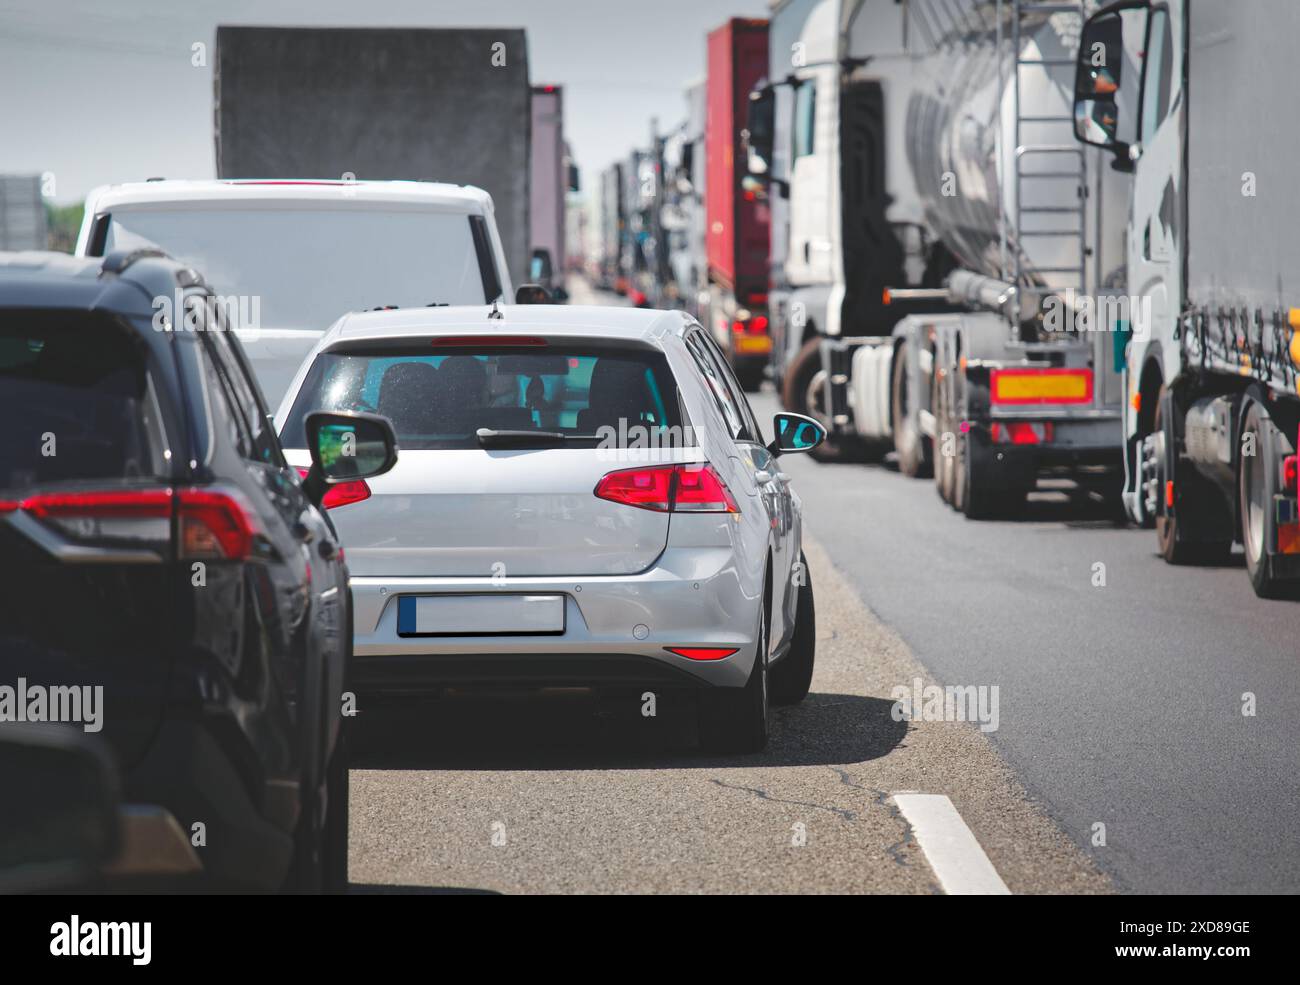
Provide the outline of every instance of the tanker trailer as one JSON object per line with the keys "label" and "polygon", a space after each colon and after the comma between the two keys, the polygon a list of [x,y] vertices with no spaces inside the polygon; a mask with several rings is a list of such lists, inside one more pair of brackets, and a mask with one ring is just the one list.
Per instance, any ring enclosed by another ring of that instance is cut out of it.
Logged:
{"label": "tanker trailer", "polygon": [[[800,52],[794,70],[755,91],[751,100],[751,162],[774,194],[789,196],[785,257],[774,257],[773,308],[780,351],[774,369],[787,408],[816,417],[828,428],[838,455],[897,453],[900,470],[917,477],[933,470],[943,498],[973,518],[1000,512],[1017,504],[1044,473],[1067,473],[1083,492],[1118,493],[1120,385],[1114,341],[1122,325],[1124,199],[1122,181],[1073,140],[1071,115],[1074,56],[1083,10],[1078,2],[826,0],[813,4],[792,1],[773,10],[773,52]],[[776,143],[792,148],[786,159],[772,153]],[[764,141],[784,129],[789,140]]]}

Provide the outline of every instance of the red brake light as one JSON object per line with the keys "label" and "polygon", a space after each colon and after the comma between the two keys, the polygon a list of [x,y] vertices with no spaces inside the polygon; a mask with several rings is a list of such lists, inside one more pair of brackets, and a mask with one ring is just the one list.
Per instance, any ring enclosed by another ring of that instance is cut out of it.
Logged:
{"label": "red brake light", "polygon": [[1052,422],[993,422],[990,426],[990,437],[992,442],[1016,445],[1034,445],[1052,442],[1054,430]]}
{"label": "red brake light", "polygon": [[751,318],[747,326],[747,330],[752,334],[761,334],[766,333],[768,326],[768,318],[763,315],[756,315]]}
{"label": "red brake light", "polygon": [[716,512],[739,513],[739,508],[725,484],[710,465],[690,465],[681,464],[614,471],[602,477],[595,490],[596,497],[640,508],[663,512]]}
{"label": "red brake light", "polygon": [[171,537],[172,491],[166,488],[37,494],[13,505],[13,509],[21,510],[58,529],[63,535],[79,541],[95,541],[108,540],[133,543],[162,551]]}
{"label": "red brake light", "polygon": [[1285,492],[1293,496],[1297,495],[1300,484],[1300,455],[1291,455],[1284,458],[1283,465],[1283,483]]}
{"label": "red brake light", "polygon": [[[352,480],[334,484],[329,487],[322,501],[322,505],[328,510],[368,499],[372,493],[367,483],[363,480]],[[300,476],[305,478],[308,473],[309,469],[301,466],[296,468]]]}
{"label": "red brake light", "polygon": [[723,659],[737,652],[739,648],[731,647],[665,647],[666,651],[694,660],[716,660]]}
{"label": "red brake light", "polygon": [[213,489],[187,488],[178,493],[180,554],[184,558],[218,558],[228,560],[243,560],[250,555],[255,529],[255,522],[251,513],[235,495]]}

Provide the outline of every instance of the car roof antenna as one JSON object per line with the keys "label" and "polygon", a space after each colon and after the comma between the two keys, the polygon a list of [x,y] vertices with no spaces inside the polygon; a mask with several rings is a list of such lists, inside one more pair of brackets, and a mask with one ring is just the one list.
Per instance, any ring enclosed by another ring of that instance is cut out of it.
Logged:
{"label": "car roof antenna", "polygon": [[491,319],[502,320],[504,317],[503,313],[499,310],[497,301],[495,298],[492,303],[492,308],[488,314],[488,318]]}

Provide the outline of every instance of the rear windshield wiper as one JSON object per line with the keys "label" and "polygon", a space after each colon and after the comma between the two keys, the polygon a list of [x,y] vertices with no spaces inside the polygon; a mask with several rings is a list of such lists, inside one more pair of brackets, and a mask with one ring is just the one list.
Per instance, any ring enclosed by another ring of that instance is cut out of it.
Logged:
{"label": "rear windshield wiper", "polygon": [[568,441],[568,436],[560,432],[536,430],[478,428],[476,434],[479,444],[484,447],[527,447],[563,444]]}

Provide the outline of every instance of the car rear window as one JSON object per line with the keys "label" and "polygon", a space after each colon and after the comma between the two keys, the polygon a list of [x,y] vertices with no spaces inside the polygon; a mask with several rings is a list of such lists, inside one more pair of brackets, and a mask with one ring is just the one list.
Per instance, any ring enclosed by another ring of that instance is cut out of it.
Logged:
{"label": "car rear window", "polygon": [[589,346],[573,344],[510,347],[436,346],[428,342],[417,348],[324,352],[314,361],[295,400],[280,437],[287,448],[305,446],[304,418],[312,409],[373,412],[390,418],[402,449],[479,448],[478,429],[562,433],[565,447],[675,447],[694,443],[683,423],[676,387],[663,354],[653,350]]}
{"label": "car rear window", "polygon": [[109,316],[84,312],[65,312],[0,310],[0,418],[7,422],[0,430],[0,490],[13,493],[57,482],[156,477],[162,473],[164,440],[147,368],[145,351],[133,338],[130,330]]}

